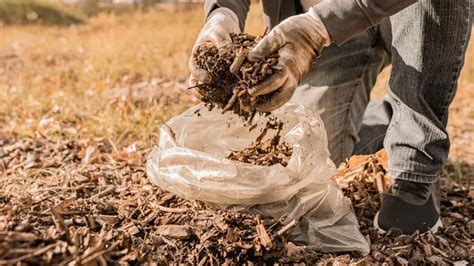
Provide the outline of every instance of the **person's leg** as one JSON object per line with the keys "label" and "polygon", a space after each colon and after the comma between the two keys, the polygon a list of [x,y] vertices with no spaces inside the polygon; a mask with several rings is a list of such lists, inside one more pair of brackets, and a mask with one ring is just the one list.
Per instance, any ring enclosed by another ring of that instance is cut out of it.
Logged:
{"label": "person's leg", "polygon": [[388,56],[378,33],[378,27],[358,35],[340,47],[333,45],[324,50],[321,57],[313,66],[309,73],[303,78],[292,99],[293,102],[297,102],[319,114],[324,122],[328,137],[328,147],[331,154],[331,158],[337,166],[351,155],[355,144],[359,141],[358,135],[363,115],[368,103],[371,89],[375,83],[377,75],[388,61]]}
{"label": "person's leg", "polygon": [[388,96],[393,108],[393,114],[384,143],[389,159],[389,173],[392,177],[411,181],[432,183],[436,181],[448,155],[450,143],[446,129],[448,114],[448,108],[455,94],[458,78],[464,62],[464,57],[468,43],[472,26],[470,14],[469,0],[421,0],[390,18],[392,26],[392,74],[390,79]]}
{"label": "person's leg", "polygon": [[388,192],[383,194],[380,210],[374,221],[374,226],[383,230],[394,230],[406,234],[410,234],[418,230],[422,232],[428,230],[436,231],[440,224],[439,193],[439,175],[448,156],[450,143],[446,129],[448,118],[448,108],[455,94],[458,78],[463,65],[472,25],[469,0],[421,0],[390,18],[392,25],[392,72],[389,88],[388,97],[393,113],[385,138],[384,145],[388,153],[389,163],[388,173],[395,180]]}
{"label": "person's leg", "polygon": [[[380,100],[370,100],[364,114],[361,127],[358,133],[359,141],[356,143],[352,154],[358,155],[360,154],[364,155],[373,154],[382,149],[384,140],[392,115],[392,108],[387,96]],[[388,53],[390,58],[391,58],[392,37],[391,26],[389,18],[385,18],[379,25],[379,33],[381,41]]]}
{"label": "person's leg", "polygon": [[353,155],[364,155],[373,154],[383,148],[383,144],[385,137],[392,115],[392,108],[386,96],[384,99],[378,100],[370,100],[370,101],[364,114],[361,127],[358,134],[360,140],[356,144],[353,151]]}

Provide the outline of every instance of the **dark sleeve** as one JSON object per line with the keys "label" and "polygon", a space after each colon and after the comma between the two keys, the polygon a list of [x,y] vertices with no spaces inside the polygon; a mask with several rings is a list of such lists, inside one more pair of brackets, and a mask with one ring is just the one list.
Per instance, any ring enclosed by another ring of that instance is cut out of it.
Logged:
{"label": "dark sleeve", "polygon": [[219,7],[224,7],[228,8],[234,12],[237,16],[239,20],[239,25],[241,30],[243,31],[244,30],[245,22],[250,5],[250,0],[206,0],[204,6],[205,13],[205,17],[207,18],[211,12],[215,9]]}
{"label": "dark sleeve", "polygon": [[333,41],[337,44],[341,44],[348,40],[354,35],[378,24],[383,18],[388,17],[398,12],[408,6],[416,2],[418,0],[326,0],[315,6],[315,10],[318,14],[326,27]]}

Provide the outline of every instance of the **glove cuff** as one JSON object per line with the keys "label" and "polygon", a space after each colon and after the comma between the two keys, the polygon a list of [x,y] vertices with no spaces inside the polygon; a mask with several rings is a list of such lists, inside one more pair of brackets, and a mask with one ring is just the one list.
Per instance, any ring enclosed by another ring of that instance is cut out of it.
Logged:
{"label": "glove cuff", "polygon": [[237,33],[241,32],[239,25],[239,21],[237,16],[231,9],[224,7],[219,7],[212,11],[207,18],[206,23],[212,22],[222,26],[223,27],[229,32],[233,32]]}
{"label": "glove cuff", "polygon": [[306,14],[313,22],[315,26],[314,29],[319,33],[322,38],[323,42],[323,47],[328,47],[331,43],[331,38],[324,24],[315,10],[312,6]]}

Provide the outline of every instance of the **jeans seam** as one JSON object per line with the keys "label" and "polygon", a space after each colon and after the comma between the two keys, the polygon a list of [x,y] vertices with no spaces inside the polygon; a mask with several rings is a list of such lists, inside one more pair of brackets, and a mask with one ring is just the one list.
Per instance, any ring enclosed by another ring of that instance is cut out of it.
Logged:
{"label": "jeans seam", "polygon": [[413,182],[427,183],[431,183],[436,182],[436,178],[437,180],[440,176],[439,171],[437,174],[431,175],[422,175],[414,173],[410,173],[403,171],[392,170],[388,170],[388,175],[389,173],[390,177],[396,180],[398,179],[401,180],[405,180]]}
{"label": "jeans seam", "polygon": [[[349,125],[348,124],[350,121],[349,117],[353,106],[353,100],[357,88],[360,83],[363,74],[368,67],[369,63],[371,59],[370,53],[373,49],[373,43],[369,48],[367,52],[366,60],[364,62],[363,66],[360,71],[357,79],[353,87],[352,88],[351,94],[348,100],[349,104],[346,109],[345,111],[343,125],[344,130],[348,130],[347,129]],[[342,160],[346,159],[343,154],[346,149],[346,143],[347,145],[346,139],[348,138],[343,138],[338,142],[339,152],[339,156],[341,160]],[[342,144],[342,149],[341,147]]]}
{"label": "jeans seam", "polygon": [[464,60],[463,59],[463,51],[466,51],[468,43],[469,43],[467,39],[470,31],[468,28],[470,25],[469,21],[470,11],[471,13],[470,6],[470,1],[468,0],[468,4],[467,17],[465,17],[465,23],[466,21],[465,27],[467,30],[462,40],[463,41],[463,45],[458,56],[457,66],[453,74],[454,74],[453,79],[450,84],[448,96],[442,107],[443,111],[443,115],[440,120],[441,121],[445,121],[449,113],[448,111],[451,100],[452,101],[456,91],[457,81],[459,76],[462,69],[460,66]]}
{"label": "jeans seam", "polygon": [[440,173],[430,174],[425,174],[408,172],[405,170],[400,169],[396,169],[390,168],[389,171],[400,173],[408,174],[427,177],[435,177]]}

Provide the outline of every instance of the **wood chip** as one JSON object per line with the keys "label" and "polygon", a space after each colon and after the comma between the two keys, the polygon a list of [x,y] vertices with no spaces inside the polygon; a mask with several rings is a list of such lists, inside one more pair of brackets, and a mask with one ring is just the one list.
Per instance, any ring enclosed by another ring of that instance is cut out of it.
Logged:
{"label": "wood chip", "polygon": [[156,233],[163,236],[168,237],[180,239],[186,239],[190,238],[193,234],[193,231],[191,227],[186,225],[175,225],[171,224],[169,225],[162,225],[157,227],[156,229]]}
{"label": "wood chip", "polygon": [[58,213],[62,214],[67,212],[67,208],[76,202],[76,198],[75,197],[71,197],[69,198],[68,198],[63,201],[55,206],[54,205],[54,210]]}
{"label": "wood chip", "polygon": [[209,43],[205,43],[200,46],[192,56],[198,66],[210,73],[211,81],[207,84],[198,84],[194,86],[198,91],[201,96],[201,100],[211,109],[217,107],[224,110],[222,112],[231,111],[240,116],[246,121],[250,121],[255,112],[255,108],[260,102],[269,100],[271,95],[258,96],[255,101],[251,100],[251,96],[246,91],[273,74],[273,69],[278,63],[278,54],[276,53],[260,61],[254,62],[247,61],[247,55],[249,50],[256,45],[258,38],[245,33],[237,34],[231,33],[232,44],[228,47],[219,51],[217,47]]}
{"label": "wood chip", "polygon": [[269,236],[266,230],[264,225],[260,223],[260,224],[257,225],[257,229],[256,230],[260,240],[260,243],[268,250],[270,250],[272,247],[272,241]]}
{"label": "wood chip", "polygon": [[[363,235],[371,242],[371,253],[364,257],[342,254],[325,254],[319,251],[317,246],[291,246],[290,231],[298,221],[293,221],[285,226],[278,220],[260,217],[247,211],[223,211],[202,202],[186,200],[149,184],[144,169],[143,161],[137,166],[135,161],[115,160],[111,154],[115,151],[107,140],[67,138],[49,139],[43,136],[37,139],[22,137],[0,137],[0,149],[14,144],[16,148],[4,154],[1,160],[7,166],[2,174],[9,190],[0,191],[0,264],[35,264],[58,265],[87,263],[91,264],[144,264],[148,263],[167,264],[250,264],[259,265],[263,263],[292,264],[305,263],[310,265],[321,264],[403,264],[407,261],[415,265],[438,264],[451,264],[457,261],[470,262],[472,252],[472,224],[470,216],[474,209],[474,203],[469,196],[469,189],[454,183],[442,184],[441,213],[444,225],[436,234],[429,232],[407,236],[390,234],[379,234],[373,227],[373,217],[380,207],[380,195],[375,176],[383,174],[385,182],[387,174],[383,162],[378,156],[370,155],[360,162],[356,170],[341,168],[340,176],[348,184],[343,190],[345,196],[351,199]],[[97,147],[95,157],[84,165],[79,154],[90,146]],[[33,186],[17,187],[13,180],[28,173]],[[33,153],[37,155],[34,166],[24,164]],[[137,150],[142,158],[146,158],[147,150]],[[117,141],[117,150],[124,150]]]}

